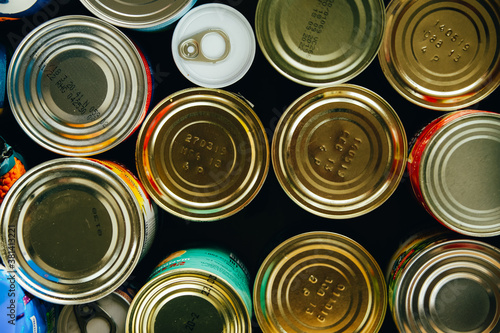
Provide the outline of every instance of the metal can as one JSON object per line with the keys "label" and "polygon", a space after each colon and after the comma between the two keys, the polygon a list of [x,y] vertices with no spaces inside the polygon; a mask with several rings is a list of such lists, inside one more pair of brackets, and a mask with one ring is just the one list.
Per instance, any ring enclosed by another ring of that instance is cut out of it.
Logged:
{"label": "metal can", "polygon": [[275,173],[281,185],[290,198],[307,211],[323,217],[332,218],[350,218],[364,214],[381,205],[396,189],[402,177],[405,167],[407,151],[406,135],[401,121],[392,107],[379,96],[368,90],[358,86],[344,84],[335,86],[315,89],[305,94],[292,103],[285,111],[277,125],[272,143],[272,161]]}
{"label": "metal can", "polygon": [[449,113],[436,119],[426,126],[416,136],[411,146],[407,169],[413,190],[417,199],[434,218],[446,227],[463,234],[482,237],[500,235],[500,202],[497,195],[500,178],[498,167],[500,160],[500,115],[492,112],[473,110],[463,110]]}
{"label": "metal can", "polygon": [[486,0],[482,1],[472,0],[421,0],[417,1],[405,0],[392,0],[387,8],[387,21],[386,32],[379,55],[380,64],[387,79],[397,92],[412,103],[426,108],[445,111],[457,110],[474,104],[487,96],[496,89],[500,83],[500,49],[499,45],[500,25],[500,6],[498,0]]}
{"label": "metal can", "polygon": [[239,258],[233,253],[221,248],[211,246],[209,247],[191,248],[174,252],[159,264],[152,273],[149,280],[139,291],[133,300],[127,317],[126,332],[149,332],[158,331],[163,332],[170,331],[174,332],[186,331],[207,333],[216,332],[236,333],[251,332],[252,305],[248,271]]}
{"label": "metal can", "polygon": [[151,111],[140,130],[136,148],[136,163],[139,177],[148,192],[158,205],[167,211],[184,219],[196,221],[211,221],[229,216],[239,211],[253,199],[262,186],[267,175],[269,163],[269,148],[266,134],[261,122],[248,103],[237,95],[221,90],[205,88],[191,88],[174,93],[163,100]]}
{"label": "metal can", "polygon": [[119,333],[124,333],[127,313],[132,299],[123,297],[120,293],[114,292],[94,302],[75,305],[67,305],[63,307],[59,316],[57,330],[58,332],[71,333],[84,333],[88,332],[97,333],[106,333],[110,332]]}
{"label": "metal can", "polygon": [[140,31],[151,32],[163,30],[169,27],[178,20],[196,4],[197,0],[187,0],[175,1],[169,0],[133,1],[99,0],[80,0],[81,3],[94,15],[116,26],[132,29]]}
{"label": "metal can", "polygon": [[499,312],[500,296],[500,269],[498,264],[500,260],[500,250],[487,243],[471,239],[461,239],[445,233],[424,233],[416,235],[403,244],[394,255],[388,276],[389,307],[399,332],[440,332],[444,333],[461,332],[497,332],[500,328]]}
{"label": "metal can", "polygon": [[259,0],[256,11],[255,26],[257,39],[261,49],[267,59],[275,69],[286,77],[301,84],[309,86],[319,86],[343,83],[353,78],[366,68],[377,55],[382,41],[385,24],[385,8],[382,0],[317,0],[313,1],[289,0]]}
{"label": "metal can", "polygon": [[114,162],[77,158],[60,158],[45,162],[32,168],[16,182],[6,196],[0,211],[1,226],[0,233],[1,257],[8,270],[15,270],[20,285],[35,296],[55,304],[72,304],[87,303],[103,297],[117,289],[129,276],[141,258],[145,255],[153,241],[157,220],[156,206],[152,203],[143,188],[131,172]]}
{"label": "metal can", "polygon": [[0,22],[4,20],[13,19],[18,19],[22,17],[34,14],[50,2],[50,0],[22,0],[24,1],[16,0],[4,0],[0,2]]}
{"label": "metal can", "polygon": [[181,19],[177,24],[172,37],[172,48],[173,58],[178,68],[183,75],[192,82],[200,86],[214,88],[221,88],[233,84],[242,78],[247,72],[252,64],[255,55],[256,45],[253,30],[250,24],[242,14],[230,6],[221,4],[206,4],[194,8]]}
{"label": "metal can", "polygon": [[63,16],[47,22],[38,27],[25,37],[15,52],[10,64],[7,80],[7,92],[13,114],[23,130],[35,141],[45,148],[60,154],[70,156],[88,156],[103,152],[117,145],[131,135],[140,125],[147,113],[152,91],[152,82],[148,64],[132,41],[115,27],[95,18],[83,16]]}
{"label": "metal can", "polygon": [[386,285],[383,274],[374,258],[359,244],[353,240],[340,234],[319,231],[300,234],[286,240],[277,246],[263,261],[255,279],[253,298],[255,312],[258,322],[264,333],[279,332],[360,332],[371,333],[378,332],[384,319],[387,303]]}

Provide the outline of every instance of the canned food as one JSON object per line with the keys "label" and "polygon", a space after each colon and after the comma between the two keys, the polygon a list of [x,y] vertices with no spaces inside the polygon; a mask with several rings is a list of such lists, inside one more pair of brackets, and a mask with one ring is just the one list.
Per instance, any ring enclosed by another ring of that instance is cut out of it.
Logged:
{"label": "canned food", "polygon": [[197,7],[185,15],[177,24],[172,37],[172,48],[173,58],[178,68],[183,75],[192,82],[200,86],[214,88],[219,88],[227,86],[236,82],[244,76],[249,69],[254,59],[256,47],[254,34],[251,25],[242,14],[232,7],[221,4],[206,4]]}
{"label": "canned food", "polygon": [[500,202],[497,195],[500,176],[498,169],[500,162],[500,115],[496,113],[476,110],[464,110],[449,113],[436,119],[425,127],[416,137],[411,149],[408,161],[408,173],[414,193],[418,200],[433,217],[441,223],[451,229],[460,233],[473,236],[491,236],[500,235]]}
{"label": "canned food", "polygon": [[114,27],[98,19],[84,16],[64,16],[52,20],[38,27],[25,37],[15,52],[10,64],[7,81],[7,91],[12,111],[21,128],[35,141],[43,147],[60,154],[71,156],[88,156],[103,152],[117,145],[128,137],[139,127],[147,112],[151,96],[152,84],[147,63],[131,40]]}
{"label": "canned food", "polygon": [[342,83],[352,79],[367,67],[377,55],[383,36],[385,24],[385,8],[382,0],[317,0],[313,1],[289,0],[260,0],[257,5],[255,23],[257,39],[261,49],[267,59],[275,69],[286,77],[301,84],[309,86],[318,86]]}
{"label": "canned food", "polygon": [[160,207],[173,214],[188,220],[201,221],[209,221],[223,218],[238,212],[252,200],[261,188],[267,174],[269,162],[269,151],[267,138],[261,122],[248,103],[240,97],[226,91],[204,88],[193,88],[177,92],[164,99],[150,113],[140,130],[136,148],[136,163],[139,176],[148,192]]}
{"label": "canned food", "polygon": [[376,94],[362,87],[344,84],[335,86],[315,89],[305,94],[292,103],[283,114],[275,130],[272,146],[272,159],[274,170],[281,185],[287,194],[300,206],[310,212],[323,217],[332,218],[348,218],[365,214],[382,204],[397,188],[405,168],[407,149],[406,137],[402,123],[392,107]]}
{"label": "canned food", "polygon": [[0,22],[4,20],[11,19],[18,19],[22,17],[34,14],[50,2],[50,0],[22,0],[24,1],[16,0],[2,0],[0,3]]}
{"label": "canned food", "polygon": [[0,240],[2,260],[9,270],[15,270],[20,285],[34,295],[49,302],[60,304],[72,304],[87,303],[106,296],[123,284],[152,243],[156,226],[156,208],[139,183],[128,170],[112,162],[78,158],[61,158],[45,162],[31,169],[13,185],[2,204],[0,212],[1,223]]}
{"label": "canned food", "polygon": [[192,248],[174,252],[159,264],[152,273],[150,279],[139,291],[133,300],[127,316],[126,332],[179,332],[189,331],[193,332],[214,333],[225,332],[229,333],[244,332],[251,332],[250,318],[252,317],[252,306],[248,271],[239,258],[229,251],[216,247],[206,247],[204,248]]}
{"label": "canned food", "polygon": [[169,0],[133,1],[99,0],[80,0],[81,3],[93,14],[101,19],[117,26],[142,31],[159,31],[167,28],[179,19],[194,6],[197,0],[187,0],[175,1]]}
{"label": "canned food", "polygon": [[358,332],[372,333],[378,332],[384,319],[387,304],[386,285],[380,267],[371,255],[359,244],[345,236],[329,232],[309,232],[292,237],[278,245],[263,261],[255,279],[253,299],[256,317],[264,333],[279,332]]}
{"label": "canned food", "polygon": [[417,1],[403,0],[392,0],[387,8],[387,21],[386,32],[379,55],[380,64],[390,84],[405,98],[415,104],[426,108],[445,111],[461,109],[476,103],[494,91],[500,82],[500,49],[499,45],[500,21],[500,6],[498,0],[421,0]]}
{"label": "canned food", "polygon": [[56,333],[55,322],[59,312],[59,306],[49,303],[32,296],[21,288],[17,282],[16,272],[6,270],[5,267],[0,265],[0,315],[2,320],[0,320],[0,328],[3,333],[35,332],[42,333]]}
{"label": "canned food", "polygon": [[59,317],[57,327],[58,332],[71,333],[84,333],[88,332],[97,333],[124,333],[127,313],[130,306],[131,299],[127,299],[118,293],[114,292],[94,302],[75,305],[68,305],[64,306]]}
{"label": "canned food", "polygon": [[500,311],[498,307],[500,303],[500,269],[498,264],[500,260],[500,250],[486,243],[475,240],[451,238],[444,234],[421,234],[407,241],[394,256],[388,277],[389,307],[399,332],[440,332],[444,333],[461,332],[497,332],[500,328]]}

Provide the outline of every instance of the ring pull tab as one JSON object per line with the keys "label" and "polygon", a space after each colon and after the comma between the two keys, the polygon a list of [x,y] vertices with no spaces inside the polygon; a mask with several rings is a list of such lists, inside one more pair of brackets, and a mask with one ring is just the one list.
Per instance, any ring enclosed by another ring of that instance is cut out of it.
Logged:
{"label": "ring pull tab", "polygon": [[76,317],[79,328],[82,333],[87,333],[87,326],[90,321],[95,318],[101,318],[109,323],[110,329],[110,333],[116,333],[116,323],[97,303],[93,302],[93,303],[74,305],[73,309]]}
{"label": "ring pull tab", "polygon": [[209,29],[196,34],[186,39],[180,43],[178,48],[180,56],[185,60],[192,61],[207,62],[214,63],[222,61],[228,56],[231,47],[229,38],[223,30],[219,29]]}

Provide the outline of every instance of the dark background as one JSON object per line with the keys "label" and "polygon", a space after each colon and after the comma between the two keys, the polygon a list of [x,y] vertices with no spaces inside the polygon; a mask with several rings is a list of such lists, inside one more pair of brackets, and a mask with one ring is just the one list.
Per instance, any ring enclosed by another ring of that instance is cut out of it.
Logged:
{"label": "dark background", "polygon": [[[134,271],[135,283],[140,287],[156,264],[170,253],[184,247],[193,241],[212,241],[236,252],[249,269],[253,278],[265,256],[280,242],[291,236],[307,231],[330,231],[340,233],[357,241],[371,253],[385,272],[391,258],[402,241],[415,232],[440,225],[428,215],[415,199],[406,172],[396,192],[382,206],[360,217],[344,220],[331,220],[318,217],[301,209],[282,191],[271,166],[264,186],[254,200],[244,209],[231,217],[215,222],[188,222],[160,210],[159,228],[152,249]],[[252,103],[266,130],[270,142],[279,118],[286,108],[296,99],[312,89],[293,82],[280,75],[265,59],[258,45],[254,62],[248,73],[238,82],[223,89],[242,95]],[[195,86],[177,70],[170,51],[173,28],[161,32],[149,33],[120,29],[140,45],[141,49],[149,58],[154,74],[154,87],[153,106],[173,92]],[[402,121],[409,140],[426,124],[445,113],[438,111],[426,110],[407,101],[391,87],[383,74],[377,57],[366,70],[348,82],[365,87],[380,95],[395,109]],[[14,22],[0,22],[0,36],[11,53],[24,36],[36,26],[58,16],[73,14],[91,15],[78,0],[52,0],[49,5],[33,15]],[[13,148],[23,155],[29,167],[50,159],[61,157],[40,147],[26,135],[16,122],[6,101],[5,109],[0,116],[0,133]],[[137,131],[133,136],[109,151],[94,157],[123,163],[136,173],[134,157]],[[257,0],[222,0],[217,2],[229,5],[244,14],[253,27]],[[500,93],[498,88],[493,94],[470,108],[499,112]],[[386,333],[397,332],[388,310],[381,332]],[[499,237],[481,238],[481,240],[499,246]],[[261,332],[254,319],[254,332]],[[206,3],[215,1],[198,1],[197,6]]]}

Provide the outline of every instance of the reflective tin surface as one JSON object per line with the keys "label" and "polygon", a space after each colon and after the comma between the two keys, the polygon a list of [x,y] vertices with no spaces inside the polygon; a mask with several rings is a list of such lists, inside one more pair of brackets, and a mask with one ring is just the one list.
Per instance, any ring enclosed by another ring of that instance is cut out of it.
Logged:
{"label": "reflective tin surface", "polygon": [[254,287],[254,306],[257,320],[264,333],[279,332],[354,332],[375,333],[380,329],[386,310],[386,284],[382,273],[376,261],[363,247],[351,239],[338,234],[327,232],[309,232],[292,237],[277,246],[263,262],[256,276]]}
{"label": "reflective tin surface", "polygon": [[380,64],[390,84],[404,97],[411,102],[427,108],[447,111],[456,110],[476,103],[494,90],[500,84],[500,50],[499,43],[500,21],[500,3],[495,0],[421,0],[417,1],[403,0],[393,0],[387,8],[387,21],[386,32],[379,55]]}
{"label": "reflective tin surface", "polygon": [[32,15],[51,2],[48,0],[4,0],[0,2],[0,21],[7,19],[18,19],[27,16]]}
{"label": "reflective tin surface", "polygon": [[257,5],[255,26],[258,42],[262,51],[270,63],[284,76],[298,83],[309,86],[318,86],[345,82],[358,74],[371,63],[376,56],[381,44],[385,25],[385,8],[382,0],[317,0],[313,1],[287,0],[260,0]]}
{"label": "reflective tin surface", "polygon": [[382,204],[396,189],[405,169],[407,146],[406,136],[401,121],[395,112],[382,98],[370,91],[361,87],[352,85],[338,85],[332,87],[318,88],[306,93],[291,104],[280,119],[275,131],[272,146],[272,160],[275,173],[281,185],[291,199],[308,211],[320,216],[330,218],[348,218],[365,214]]}
{"label": "reflective tin surface", "polygon": [[475,240],[446,238],[446,235],[420,235],[408,241],[395,255],[392,268],[388,275],[389,304],[394,320],[400,332],[423,333],[437,332],[442,333],[469,332],[496,332],[500,330],[500,267],[500,250],[486,243]]}
{"label": "reflective tin surface", "polygon": [[156,267],[147,283],[139,291],[132,303],[127,316],[126,332],[183,332],[187,331],[198,333],[250,333],[252,329],[250,322],[252,314],[251,296],[248,271],[242,262],[232,253],[224,249],[209,247],[205,248],[192,248],[175,252],[170,255]]}
{"label": "reflective tin surface", "polygon": [[146,64],[134,44],[116,28],[98,19],[84,16],[63,16],[49,21],[33,30],[21,43],[14,54],[10,64],[7,81],[7,91],[10,105],[16,119],[25,132],[36,142],[47,149],[60,154],[70,156],[89,156],[108,150],[121,142],[137,129],[146,114],[151,96],[151,81]]}
{"label": "reflective tin surface", "polygon": [[61,304],[86,303],[104,297],[122,285],[151,244],[156,224],[155,210],[149,200],[143,200],[147,194],[134,182],[131,175],[122,174],[114,170],[111,162],[74,158],[62,158],[45,162],[32,168],[13,185],[1,206],[0,250],[2,259],[9,270],[15,270],[16,278],[20,285],[34,295],[50,302]]}
{"label": "reflective tin surface", "polygon": [[116,293],[112,293],[96,301],[89,303],[74,305],[67,305],[63,307],[57,321],[57,332],[74,333],[124,333],[127,313],[131,302]]}
{"label": "reflective tin surface", "polygon": [[178,91],[166,98],[153,109],[140,130],[136,148],[136,162],[139,176],[147,190],[159,206],[171,213],[188,220],[207,221],[223,218],[233,214],[240,210],[253,199],[260,189],[266,177],[269,165],[269,150],[266,134],[260,121],[248,103],[234,94],[221,90],[197,88]]}
{"label": "reflective tin surface", "polygon": [[144,31],[156,31],[164,29],[170,26],[179,19],[194,6],[197,0],[164,0],[134,1],[128,0],[124,1],[108,0],[79,0],[91,13],[104,20],[114,25],[121,27]]}
{"label": "reflective tin surface", "polygon": [[185,15],[177,24],[172,37],[172,52],[175,63],[182,74],[193,83],[203,87],[220,88],[233,84],[242,78],[249,70],[255,56],[256,44],[252,27],[243,15],[235,9],[227,5],[219,4],[205,4],[195,8]]}
{"label": "reflective tin surface", "polygon": [[473,110],[464,110],[450,113],[436,119],[424,128],[413,145],[408,160],[408,171],[413,189],[418,199],[431,214],[440,222],[454,231],[473,236],[491,236],[500,235],[500,199],[498,193],[500,186],[500,173],[498,169],[500,162],[500,115],[496,113]]}

